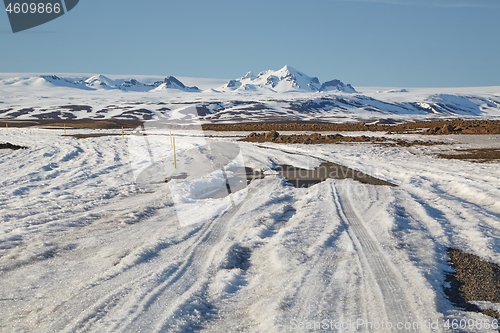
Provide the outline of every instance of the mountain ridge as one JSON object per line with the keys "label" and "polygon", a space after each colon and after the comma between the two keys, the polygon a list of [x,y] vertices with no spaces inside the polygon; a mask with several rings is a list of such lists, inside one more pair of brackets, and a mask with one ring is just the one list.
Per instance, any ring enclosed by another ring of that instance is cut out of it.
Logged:
{"label": "mountain ridge", "polygon": [[338,79],[327,81],[321,84],[317,77],[312,77],[286,64],[284,67],[276,71],[272,70],[263,71],[256,75],[251,72],[240,78],[231,80],[218,89],[223,92],[232,91],[247,91],[266,90],[279,93],[290,92],[298,92],[302,91],[309,92],[317,92],[334,91],[348,93],[358,93],[350,84],[345,84]]}
{"label": "mountain ridge", "polygon": [[[263,71],[256,75],[250,72],[239,78],[230,80],[219,88],[206,89],[212,92],[253,91],[259,91],[280,93],[293,92],[324,92],[357,93],[353,86],[336,79],[321,83],[317,77],[312,77],[290,66],[286,65],[278,70],[269,70]],[[87,77],[72,78],[53,75],[35,75],[27,78],[21,77],[2,79],[0,83],[7,85],[21,85],[38,87],[49,86],[72,88],[87,90],[115,90],[145,92],[155,92],[169,90],[178,90],[188,92],[204,92],[196,86],[188,86],[174,76],[167,76],[163,79],[150,83],[144,83],[134,78],[122,78],[112,79],[105,75],[98,74]]]}

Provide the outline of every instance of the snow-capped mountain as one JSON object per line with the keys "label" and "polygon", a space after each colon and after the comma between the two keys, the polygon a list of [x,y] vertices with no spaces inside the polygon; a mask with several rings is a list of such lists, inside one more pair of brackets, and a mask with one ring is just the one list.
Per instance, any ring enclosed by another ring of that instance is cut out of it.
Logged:
{"label": "snow-capped mountain", "polygon": [[17,77],[0,80],[0,84],[7,86],[24,86],[28,88],[42,88],[61,87],[76,88],[89,90],[92,89],[83,82],[81,80],[64,78],[54,75],[37,75],[32,77],[23,78]]}
{"label": "snow-capped mountain", "polygon": [[[259,91],[275,93],[296,92],[335,92],[354,93],[358,92],[349,84],[345,84],[339,80],[333,80],[321,83],[318,78],[309,76],[290,66],[285,66],[278,71],[270,70],[260,72],[257,76],[250,72],[240,78],[228,81],[223,87],[207,89],[211,92],[252,91]],[[75,88],[87,90],[116,90],[142,92],[172,90],[178,90],[186,92],[202,92],[197,86],[187,86],[174,76],[168,76],[164,79],[148,83],[144,83],[134,78],[120,79],[113,79],[104,75],[95,75],[88,77],[69,78],[52,75],[37,75],[25,78],[12,78],[0,80],[0,84],[7,85],[21,85],[35,87],[58,87]]]}
{"label": "snow-capped mountain", "polygon": [[19,78],[19,77],[0,80],[0,84],[6,85],[34,87],[42,88],[59,87],[74,88],[88,90],[116,90],[142,92],[170,89],[176,89],[188,92],[199,92],[200,88],[186,86],[179,80],[172,76],[168,76],[162,81],[156,81],[150,84],[141,82],[136,79],[112,79],[104,75],[95,75],[88,78],[65,78],[54,75],[37,75],[26,78]]}
{"label": "snow-capped mountain", "polygon": [[357,92],[350,84],[345,84],[339,80],[332,80],[321,84],[317,77],[311,77],[290,66],[287,65],[276,71],[270,70],[261,72],[256,76],[249,72],[244,76],[238,79],[231,80],[220,88],[221,91],[242,91],[240,90],[253,91],[262,89],[280,93],[287,92],[291,92],[304,91],[309,92],[332,91],[351,93]]}
{"label": "snow-capped mountain", "polygon": [[328,81],[323,83],[320,88],[320,91],[338,91],[350,93],[356,93],[357,91],[349,84],[345,84],[339,80],[335,79],[335,80]]}
{"label": "snow-capped mountain", "polygon": [[95,88],[108,88],[110,89],[115,87],[120,84],[119,83],[103,75],[96,75],[91,77],[84,81],[84,83],[88,86]]}
{"label": "snow-capped mountain", "polygon": [[33,82],[34,81],[38,81],[42,83],[47,83],[60,86],[72,87],[83,88],[82,82],[63,78],[59,77],[55,75],[40,75],[42,76],[37,76],[31,77],[29,81]]}
{"label": "snow-capped mountain", "polygon": [[106,76],[102,75],[96,75],[91,77],[84,81],[86,86],[95,89],[110,89],[112,90],[117,89],[127,91],[138,91],[136,92],[144,91],[142,92],[149,91],[159,86],[162,83],[159,81],[152,84],[146,84],[139,81],[135,79],[119,79],[113,80]]}

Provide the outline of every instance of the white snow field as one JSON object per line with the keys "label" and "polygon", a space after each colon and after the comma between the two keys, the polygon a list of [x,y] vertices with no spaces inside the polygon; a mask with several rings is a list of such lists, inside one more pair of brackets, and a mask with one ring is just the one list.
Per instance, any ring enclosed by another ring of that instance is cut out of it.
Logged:
{"label": "white snow field", "polygon": [[[399,148],[365,144],[309,145],[250,144],[223,137],[202,138],[199,132],[174,133],[179,153],[178,169],[172,169],[170,133],[149,133],[146,147],[141,145],[145,137],[127,133],[124,139],[120,135],[81,139],[61,135],[63,130],[1,128],[0,140],[30,147],[22,150],[0,150],[1,177],[0,182],[0,332],[309,332],[313,331],[358,332],[447,332],[447,322],[464,319],[486,322],[493,318],[456,309],[444,295],[445,275],[450,269],[445,250],[451,246],[500,264],[500,170],[497,165],[440,159],[431,154],[449,148],[445,146]],[[365,185],[353,180],[329,180],[308,188],[293,188],[270,169],[279,163],[312,169],[325,160],[335,162],[394,183],[397,187]],[[239,153],[232,163],[264,171],[268,175],[225,197],[203,199],[199,192],[218,182],[222,174],[203,165],[215,159],[210,147],[238,147]],[[445,136],[456,147],[500,146],[499,136]],[[162,167],[142,177],[137,165],[144,161],[139,156],[148,156]],[[164,176],[179,174],[186,169],[194,175],[164,183]],[[496,330],[470,327],[461,332],[483,332]]]}

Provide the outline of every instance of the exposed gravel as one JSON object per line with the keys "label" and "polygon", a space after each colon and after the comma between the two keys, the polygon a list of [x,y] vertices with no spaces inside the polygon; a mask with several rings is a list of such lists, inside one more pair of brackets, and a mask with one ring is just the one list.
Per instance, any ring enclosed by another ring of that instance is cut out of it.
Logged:
{"label": "exposed gravel", "polygon": [[123,127],[126,128],[136,128],[145,122],[139,120],[111,119],[96,120],[88,119],[71,119],[67,120],[51,119],[44,119],[24,121],[20,120],[0,119],[0,127],[6,127],[6,123],[10,127],[26,127],[35,126],[62,127],[66,126],[68,128],[91,129],[119,129]]}
{"label": "exposed gravel", "polygon": [[466,149],[456,150],[451,153],[442,153],[438,154],[439,157],[449,159],[457,159],[470,161],[472,162],[483,163],[495,161],[500,161],[500,149],[490,148],[484,148],[480,149]]}
{"label": "exposed gravel", "polygon": [[432,145],[443,145],[448,143],[434,141],[423,141],[419,140],[411,141],[399,139],[382,137],[371,137],[363,135],[361,136],[344,136],[340,134],[328,135],[322,135],[318,133],[308,134],[280,135],[276,130],[264,133],[257,133],[253,132],[246,137],[240,140],[241,141],[262,143],[265,142],[269,142],[291,144],[321,144],[350,143],[360,142],[363,143],[382,143],[388,145],[408,146],[421,145],[429,146]]}
{"label": "exposed gravel", "polygon": [[475,301],[485,301],[493,303],[500,303],[500,266],[483,260],[478,256],[466,253],[459,250],[450,248],[448,252],[451,264],[455,270],[455,273],[447,275],[447,280],[450,284],[450,288],[446,288],[445,291],[451,301],[455,306],[463,308],[468,311],[479,312],[495,318],[500,319],[500,314],[496,311],[488,309],[483,311],[476,305],[468,302]]}
{"label": "exposed gravel", "polygon": [[[395,124],[389,124],[383,120],[370,123],[361,122],[357,123],[335,123],[313,122],[263,122],[220,124],[211,123],[203,124],[202,127],[205,130],[220,131],[243,131],[247,132],[254,131],[310,131],[317,132],[332,131],[336,132],[353,131],[357,131],[399,133],[415,133],[431,135],[462,134],[500,134],[500,120],[472,120],[455,119],[451,120],[441,120],[410,122]],[[6,123],[12,127],[43,126],[67,126],[75,128],[121,128],[122,126],[126,128],[134,128],[140,126],[145,121],[137,119],[116,119],[68,119],[64,120],[54,119],[42,119],[25,121],[13,119],[0,119],[0,127],[5,127]],[[184,128],[189,129],[190,125],[184,126],[172,123],[167,126],[174,128]],[[150,122],[153,127],[155,122]],[[142,110],[136,110],[133,112],[138,112]]]}
{"label": "exposed gravel", "polygon": [[402,123],[393,125],[380,122],[376,122],[368,124],[363,122],[357,123],[345,123],[341,124],[327,123],[301,122],[271,122],[224,124],[204,124],[202,129],[217,131],[294,131],[313,131],[317,132],[328,131],[335,131],[339,132],[348,131],[367,131],[397,133],[415,133],[431,135],[460,134],[500,134],[500,121],[496,120],[469,120],[455,119],[453,120],[447,120],[425,121]]}

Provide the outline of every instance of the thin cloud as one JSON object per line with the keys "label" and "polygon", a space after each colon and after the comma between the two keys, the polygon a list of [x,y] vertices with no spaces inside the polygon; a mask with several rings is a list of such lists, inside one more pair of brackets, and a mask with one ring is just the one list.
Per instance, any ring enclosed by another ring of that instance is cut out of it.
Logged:
{"label": "thin cloud", "polygon": [[456,8],[481,8],[496,9],[500,9],[500,4],[495,0],[490,1],[486,0],[481,1],[481,0],[470,1],[466,0],[434,0],[430,1],[422,0],[334,0],[332,1],[353,2],[378,3],[383,4],[406,6],[433,7]]}

